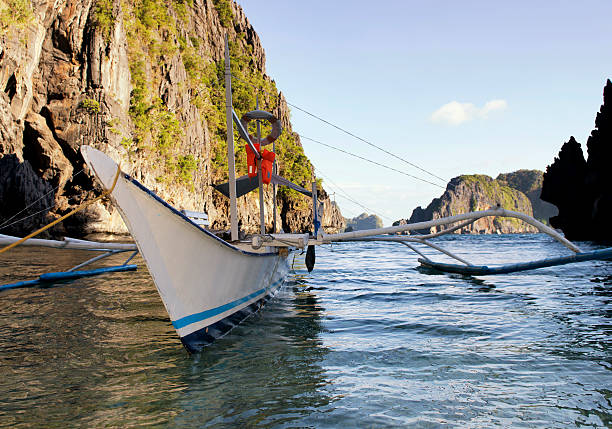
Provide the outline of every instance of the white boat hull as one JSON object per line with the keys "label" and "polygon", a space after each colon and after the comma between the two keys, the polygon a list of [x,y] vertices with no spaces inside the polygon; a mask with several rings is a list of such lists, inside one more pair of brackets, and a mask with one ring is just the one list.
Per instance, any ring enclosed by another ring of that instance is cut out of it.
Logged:
{"label": "white boat hull", "polygon": [[[261,304],[280,289],[289,270],[287,253],[257,253],[243,250],[224,241],[200,227],[128,175],[121,173],[111,196],[121,214],[145,261],[172,322],[185,347],[191,352],[197,351],[226,333]],[[118,167],[114,161],[103,153],[90,147],[83,146],[81,150],[88,165],[105,188],[110,188]]]}

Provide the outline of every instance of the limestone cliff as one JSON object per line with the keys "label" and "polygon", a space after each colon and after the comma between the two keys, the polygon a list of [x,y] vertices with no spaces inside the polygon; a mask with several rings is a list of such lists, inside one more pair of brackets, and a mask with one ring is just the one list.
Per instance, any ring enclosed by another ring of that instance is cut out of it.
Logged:
{"label": "limestone cliff", "polygon": [[[498,205],[506,209],[520,212],[532,215],[531,203],[525,194],[485,175],[465,175],[451,179],[445,191],[441,197],[433,200],[425,209],[418,207],[414,210],[409,220],[404,219],[394,223],[394,225],[408,223],[412,223],[430,220],[478,210],[485,210]],[[514,218],[482,218],[455,233],[507,233],[536,232],[534,228]],[[422,233],[438,232],[449,227],[447,226],[440,226],[418,232]]]}
{"label": "limestone cliff", "polygon": [[612,82],[608,79],[603,92],[603,104],[596,116],[595,127],[587,141],[588,159],[585,160],[580,144],[572,136],[563,146],[552,164],[547,167],[542,188],[542,199],[556,205],[559,210],[559,215],[549,219],[553,227],[562,229],[567,238],[573,240],[588,240],[606,242],[612,241],[612,228],[610,221],[612,214],[612,170],[609,165],[612,155]]}
{"label": "limestone cliff", "polygon": [[[79,146],[86,144],[99,148],[121,163],[123,169],[176,207],[207,212],[215,229],[228,228],[228,202],[210,186],[227,178],[224,107],[223,58],[224,34],[229,34],[232,63],[234,107],[239,115],[255,108],[255,88],[259,88],[260,107],[271,111],[281,119],[285,131],[276,144],[279,174],[306,187],[312,178],[312,166],[305,156],[297,135],[292,132],[287,103],[265,70],[265,55],[258,36],[239,6],[230,0],[69,0],[58,2],[47,0],[0,0],[0,106],[0,219],[1,233],[22,234],[68,211],[77,204],[99,193],[79,154]],[[56,234],[80,235],[93,232],[126,232],[118,213],[109,203],[98,203],[54,229]],[[310,230],[310,203],[292,191],[279,191],[278,223],[293,231]],[[257,191],[238,199],[240,222],[246,232],[258,230],[259,216]],[[344,227],[338,209],[323,192],[325,211],[323,216],[334,231]],[[246,158],[243,143],[237,140],[236,163],[238,175],[246,171]],[[272,224],[271,187],[266,188],[266,222]],[[31,204],[30,208],[13,219],[14,214]],[[11,226],[4,226],[26,216],[32,216]]]}

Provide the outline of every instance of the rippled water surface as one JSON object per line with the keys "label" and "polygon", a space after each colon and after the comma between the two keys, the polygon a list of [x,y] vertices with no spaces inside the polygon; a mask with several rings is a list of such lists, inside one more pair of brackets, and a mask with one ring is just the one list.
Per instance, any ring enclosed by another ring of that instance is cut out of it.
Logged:
{"label": "rippled water surface", "polygon": [[[0,292],[0,427],[123,427],[148,426],[177,427],[226,426],[323,427],[443,426],[470,427],[568,427],[578,426],[611,427],[612,421],[612,262],[590,262],[503,276],[466,277],[421,271],[409,249],[398,244],[355,243],[317,249],[317,264],[312,274],[306,273],[299,255],[285,288],[261,311],[199,354],[190,356],[181,345],[141,259],[138,272],[115,274],[41,287]],[[560,246],[542,235],[518,236],[459,236],[437,241],[475,263],[527,260],[566,253]],[[37,273],[68,268],[88,256],[82,252],[19,248],[0,258],[0,284],[34,277]]]}

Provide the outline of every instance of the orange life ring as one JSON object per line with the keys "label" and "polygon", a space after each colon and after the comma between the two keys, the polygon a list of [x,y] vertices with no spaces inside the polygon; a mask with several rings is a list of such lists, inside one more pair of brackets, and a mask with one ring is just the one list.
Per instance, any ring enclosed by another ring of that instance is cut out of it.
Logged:
{"label": "orange life ring", "polygon": [[269,135],[258,141],[257,137],[249,134],[249,136],[252,142],[264,146],[272,143],[279,137],[282,132],[282,126],[279,119],[272,114],[268,112],[260,110],[256,110],[245,113],[241,118],[241,122],[246,131],[248,128],[248,123],[252,120],[266,120],[270,122],[272,126],[272,129]]}

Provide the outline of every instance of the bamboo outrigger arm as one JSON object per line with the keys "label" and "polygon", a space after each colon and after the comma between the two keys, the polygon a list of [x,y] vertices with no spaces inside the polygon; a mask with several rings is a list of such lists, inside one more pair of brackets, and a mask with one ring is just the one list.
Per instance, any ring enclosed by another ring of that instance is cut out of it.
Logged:
{"label": "bamboo outrigger arm", "polygon": [[[533,218],[525,214],[497,207],[487,210],[467,213],[429,221],[389,227],[333,234],[320,234],[316,237],[308,237],[303,234],[272,234],[255,236],[251,244],[255,247],[259,247],[264,244],[271,247],[301,247],[339,242],[368,241],[393,242],[403,244],[420,256],[419,261],[423,267],[433,268],[440,271],[472,275],[481,275],[502,274],[592,260],[605,260],[612,259],[612,248],[584,252],[577,246],[566,239],[556,231]],[[518,263],[496,266],[474,265],[457,255],[439,246],[428,241],[428,239],[451,233],[467,226],[479,219],[489,217],[509,217],[519,219],[530,225],[534,226],[537,230],[548,235],[572,251],[571,255]],[[428,246],[458,261],[460,265],[437,262],[433,261],[412,244],[419,244]],[[390,235],[405,232],[432,228],[443,225],[453,225],[444,230],[428,234],[404,236]]]}
{"label": "bamboo outrigger arm", "polygon": [[[535,227],[541,232],[550,236],[571,250],[576,253],[581,253],[581,249],[553,229],[525,214],[497,207],[488,210],[472,212],[428,221],[382,228],[363,230],[334,234],[322,234],[322,242],[325,243],[344,241],[386,234],[395,234],[414,230],[418,230],[465,221],[473,222],[481,218],[492,216],[517,218]],[[442,232],[426,236],[428,238],[449,233],[468,224],[466,223]]]}
{"label": "bamboo outrigger arm", "polygon": [[[98,242],[76,239],[67,237],[63,240],[53,240],[29,238],[24,241],[22,238],[0,234],[0,245],[11,245],[20,241],[20,246],[32,246],[62,249],[67,249],[99,252],[102,253],[89,259],[65,271],[44,273],[35,279],[6,284],[0,284],[0,291],[17,288],[26,287],[92,276],[109,273],[129,271],[137,270],[137,266],[129,263],[138,253],[138,249],[135,243],[124,243]],[[111,256],[127,252],[133,252],[122,265],[106,266],[94,269],[82,270],[82,268]]]}
{"label": "bamboo outrigger arm", "polygon": [[[113,243],[109,242],[105,243],[76,239],[67,237],[62,240],[56,240],[38,239],[30,238],[21,243],[21,246],[34,246],[56,248],[66,249],[85,250],[110,251],[116,250],[127,251],[138,251],[136,244],[130,243]],[[0,234],[0,245],[9,245],[22,239],[20,238],[2,234]]]}

